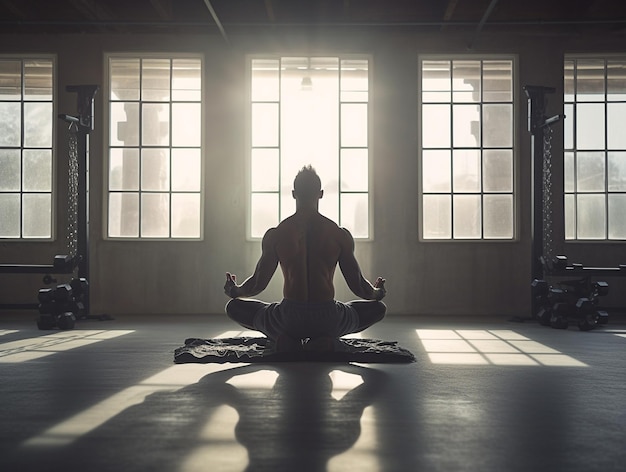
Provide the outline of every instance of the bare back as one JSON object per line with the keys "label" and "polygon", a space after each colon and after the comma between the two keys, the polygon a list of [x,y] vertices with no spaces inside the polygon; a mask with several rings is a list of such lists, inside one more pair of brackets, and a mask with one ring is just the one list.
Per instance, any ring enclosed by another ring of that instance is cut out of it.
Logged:
{"label": "bare back", "polygon": [[271,242],[275,251],[283,273],[284,279],[283,295],[286,299],[305,302],[317,302],[330,301],[334,299],[334,289],[333,280],[335,269],[343,251],[350,250],[350,240],[348,234],[331,220],[316,212],[297,212],[282,222],[272,231]]}

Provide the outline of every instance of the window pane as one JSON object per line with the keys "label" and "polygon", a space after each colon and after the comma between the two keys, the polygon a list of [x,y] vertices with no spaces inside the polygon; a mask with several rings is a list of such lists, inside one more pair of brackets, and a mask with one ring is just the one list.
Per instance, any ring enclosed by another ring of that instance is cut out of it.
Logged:
{"label": "window pane", "polygon": [[139,234],[139,197],[137,193],[112,193],[109,195],[108,222],[109,237],[137,237]]}
{"label": "window pane", "polygon": [[618,100],[622,101],[626,100],[626,60],[609,60],[607,63],[607,100],[611,101]]}
{"label": "window pane", "polygon": [[481,65],[480,61],[462,61],[453,61],[453,102],[479,102],[481,99]]}
{"label": "window pane", "polygon": [[578,152],[576,162],[577,166],[576,170],[577,174],[577,191],[582,192],[596,192],[605,190],[605,168],[604,153],[596,152]]}
{"label": "window pane", "polygon": [[144,146],[159,145],[169,145],[169,122],[170,104],[150,104],[142,103],[142,143]]}
{"label": "window pane", "polygon": [[367,113],[368,109],[366,104],[341,104],[341,147],[367,147],[368,133],[367,127],[368,119]]}
{"label": "window pane", "polygon": [[564,145],[565,149],[574,149],[574,111],[575,109],[573,104],[565,104],[564,107],[565,117],[563,121],[564,133]]}
{"label": "window pane", "polygon": [[199,103],[174,103],[172,106],[172,146],[200,146],[201,142],[201,107]]}
{"label": "window pane", "polygon": [[512,118],[513,109],[511,104],[484,104],[483,109],[483,147],[512,147],[512,130],[513,116]]}
{"label": "window pane", "polygon": [[22,174],[24,191],[34,191],[51,192],[52,188],[52,154],[51,150],[23,150],[23,170]]}
{"label": "window pane", "polygon": [[357,59],[346,59],[341,61],[341,101],[366,102],[368,99],[368,89],[369,85],[368,76],[368,61]]}
{"label": "window pane", "polygon": [[253,59],[251,62],[251,97],[252,101],[278,101],[279,97],[279,61],[274,59]]}
{"label": "window pane", "polygon": [[367,192],[368,188],[368,149],[343,149],[341,152],[341,191],[360,191]]}
{"label": "window pane", "polygon": [[[564,63],[564,99],[566,102],[570,102],[574,100],[575,89],[574,84],[574,61],[570,60],[566,60]],[[566,111],[566,116],[571,116]]]}
{"label": "window pane", "polygon": [[141,189],[149,191],[169,190],[170,186],[169,179],[170,172],[169,149],[143,149],[141,153]]}
{"label": "window pane", "polygon": [[48,102],[28,102],[24,104],[24,147],[52,147],[52,103]]}
{"label": "window pane", "polygon": [[125,145],[126,146],[135,146],[139,144],[139,103],[110,103],[110,145],[115,146]]}
{"label": "window pane", "polygon": [[252,191],[279,191],[279,154],[278,149],[264,149],[252,149],[251,162],[251,185]]}
{"label": "window pane", "polygon": [[28,60],[24,62],[24,100],[52,100],[52,91],[53,87],[52,78],[52,61],[48,60]]}
{"label": "window pane", "polygon": [[251,233],[252,237],[262,237],[269,228],[274,227],[279,223],[278,206],[278,194],[272,194],[252,194],[251,207]]}
{"label": "window pane", "polygon": [[576,145],[577,149],[604,149],[605,145],[605,123],[604,104],[577,104],[576,111]]}
{"label": "window pane", "polygon": [[513,158],[511,150],[485,150],[483,153],[483,190],[487,192],[513,192]]}
{"label": "window pane", "polygon": [[453,105],[453,145],[456,147],[476,147],[480,146],[480,107],[477,105]]}
{"label": "window pane", "polygon": [[450,129],[451,113],[449,105],[423,105],[422,110],[422,145],[426,148],[445,148],[450,146],[451,127]]}
{"label": "window pane", "polygon": [[451,239],[451,199],[450,195],[423,195],[423,206],[422,210],[423,216],[423,234],[425,239]]}
{"label": "window pane", "polygon": [[575,239],[576,235],[575,229],[576,223],[576,216],[575,195],[564,195],[564,205],[565,227],[565,239],[570,240]]}
{"label": "window pane", "polygon": [[340,225],[348,229],[355,238],[365,238],[369,235],[368,204],[368,194],[364,193],[356,194],[342,194],[341,199],[341,218]]}
{"label": "window pane", "polygon": [[449,150],[425,150],[422,154],[422,187],[423,192],[451,192],[451,154]]}
{"label": "window pane", "polygon": [[147,101],[170,101],[170,59],[144,59],[142,62],[142,100]]}
{"label": "window pane", "polygon": [[481,188],[481,173],[480,150],[453,150],[453,192],[480,192]]}
{"label": "window pane", "polygon": [[[608,152],[608,191],[626,191],[626,152]],[[626,213],[622,216],[626,221]]]}
{"label": "window pane", "polygon": [[20,207],[20,194],[0,194],[0,237],[9,238],[20,238],[20,218],[21,214]]}
{"label": "window pane", "polygon": [[449,102],[451,98],[451,66],[450,61],[422,61],[422,102]]}
{"label": "window pane", "polygon": [[172,62],[172,101],[201,101],[201,61],[198,59],[190,59],[174,59]]}
{"label": "window pane", "polygon": [[47,193],[45,194],[23,194],[23,238],[47,238],[51,237],[51,194]]}
{"label": "window pane", "polygon": [[111,89],[110,100],[139,100],[140,96],[140,60],[133,58],[110,58],[110,87]]}
{"label": "window pane", "polygon": [[271,146],[278,147],[279,129],[279,123],[278,104],[253,103],[252,106],[252,146],[257,147],[267,147]]}
{"label": "window pane", "polygon": [[20,100],[22,96],[22,82],[21,84],[22,76],[21,61],[9,60],[0,60],[0,100]]}
{"label": "window pane", "polygon": [[15,147],[19,147],[21,144],[21,108],[19,103],[0,102],[0,146]]}
{"label": "window pane", "polygon": [[626,150],[626,134],[624,125],[626,122],[626,103],[609,103],[607,106],[607,119],[608,149]]}
{"label": "window pane", "polygon": [[200,237],[200,220],[199,216],[201,211],[200,193],[186,194],[178,194],[174,193],[172,196],[172,237],[191,238],[196,238]]}
{"label": "window pane", "polygon": [[614,194],[608,196],[609,231],[609,239],[626,239],[626,195],[622,194]]}
{"label": "window pane", "polygon": [[483,62],[483,100],[488,102],[492,101],[496,101],[500,102],[505,101],[509,102],[512,101],[512,61],[508,60],[488,60]]}
{"label": "window pane", "polygon": [[577,195],[577,237],[580,239],[606,239],[606,219],[605,196],[602,194],[592,194],[588,195],[582,194]]}
{"label": "window pane", "polygon": [[604,60],[591,59],[585,60],[579,59],[577,62],[577,82],[576,80],[577,93],[576,97],[577,101],[604,101],[605,97],[604,94],[605,90],[604,85],[604,75],[605,65]]}
{"label": "window pane", "polygon": [[497,239],[498,238],[509,239],[513,237],[513,222],[512,218],[513,212],[513,202],[512,195],[485,195],[483,200],[484,208],[484,237]]}
{"label": "window pane", "polygon": [[126,149],[114,148],[110,150],[109,161],[109,190],[139,190],[139,149]]}
{"label": "window pane", "polygon": [[201,189],[201,154],[200,149],[174,149],[171,151],[172,157],[172,191],[194,191],[199,192]]}
{"label": "window pane", "polygon": [[16,150],[0,149],[0,191],[20,191],[21,164],[20,157],[20,151]]}
{"label": "window pane", "polygon": [[481,237],[481,199],[480,195],[453,195],[453,202],[454,207],[453,218],[453,229],[455,238],[460,238],[475,239]]}
{"label": "window pane", "polygon": [[570,152],[564,152],[564,192],[575,192],[575,172],[574,153]]}
{"label": "window pane", "polygon": [[141,237],[169,237],[169,221],[170,219],[169,194],[165,193],[143,193],[141,196]]}

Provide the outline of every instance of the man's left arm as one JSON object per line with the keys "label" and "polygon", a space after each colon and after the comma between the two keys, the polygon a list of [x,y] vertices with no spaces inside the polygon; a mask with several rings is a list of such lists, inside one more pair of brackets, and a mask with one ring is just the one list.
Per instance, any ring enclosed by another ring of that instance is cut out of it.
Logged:
{"label": "man's left arm", "polygon": [[262,242],[262,253],[257,263],[254,273],[240,285],[236,285],[236,276],[229,273],[226,274],[226,283],[224,289],[226,295],[232,298],[245,298],[255,296],[264,290],[269,283],[278,265],[278,259],[275,248],[274,237],[275,227],[265,233]]}

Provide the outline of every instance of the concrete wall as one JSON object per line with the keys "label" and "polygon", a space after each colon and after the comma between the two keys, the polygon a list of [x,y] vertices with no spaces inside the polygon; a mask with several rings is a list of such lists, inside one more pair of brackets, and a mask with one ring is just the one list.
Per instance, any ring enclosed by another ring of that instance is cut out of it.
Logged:
{"label": "concrete wall", "polygon": [[[103,189],[104,157],[103,89],[96,96],[96,130],[91,134],[90,201],[90,238],[92,313],[221,313],[226,299],[222,291],[225,270],[237,274],[240,280],[251,273],[260,251],[260,243],[246,241],[245,146],[245,55],[249,53],[315,54],[364,53],[372,55],[373,78],[371,92],[373,201],[374,240],[357,243],[356,252],[367,278],[387,277],[389,313],[396,314],[530,315],[531,222],[530,139],[527,129],[526,102],[520,87],[527,84],[557,87],[557,92],[550,100],[548,114],[562,113],[562,60],[565,52],[612,52],[619,43],[609,38],[542,33],[522,34],[482,33],[467,50],[474,32],[457,33],[441,30],[425,33],[389,29],[381,30],[274,33],[270,36],[231,35],[229,45],[218,35],[133,35],[3,36],[0,53],[50,53],[58,55],[57,113],[76,113],[75,94],[64,92],[67,84],[103,84],[105,52],[201,52],[205,58],[205,162],[204,241],[117,241],[104,239]],[[417,55],[433,53],[473,54],[510,53],[518,57],[517,148],[517,175],[519,239],[513,242],[418,242]],[[56,206],[57,240],[50,243],[0,242],[0,262],[49,263],[55,253],[65,253],[67,150],[65,125],[58,122],[56,140]],[[556,222],[557,252],[566,252],[572,259],[589,265],[626,263],[624,244],[563,244],[561,220]],[[41,283],[41,276],[0,275],[1,302],[32,302]],[[625,306],[622,279],[613,279],[609,304]],[[262,299],[280,299],[282,277],[279,270]],[[338,299],[353,298],[338,275]],[[560,156],[561,128],[556,126],[553,154]],[[556,194],[555,219],[563,218]]]}

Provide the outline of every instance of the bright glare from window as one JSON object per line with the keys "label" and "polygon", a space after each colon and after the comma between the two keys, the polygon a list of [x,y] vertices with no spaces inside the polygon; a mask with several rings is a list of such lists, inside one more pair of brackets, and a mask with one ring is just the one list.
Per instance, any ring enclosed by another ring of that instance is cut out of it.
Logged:
{"label": "bright glare from window", "polygon": [[251,150],[250,173],[251,197],[250,224],[252,237],[261,237],[267,229],[274,226],[295,211],[295,203],[292,197],[293,179],[301,167],[310,164],[315,167],[322,181],[324,196],[320,202],[320,212],[349,229],[356,238],[366,238],[369,234],[368,78],[368,60],[333,57],[284,57],[251,60]]}

